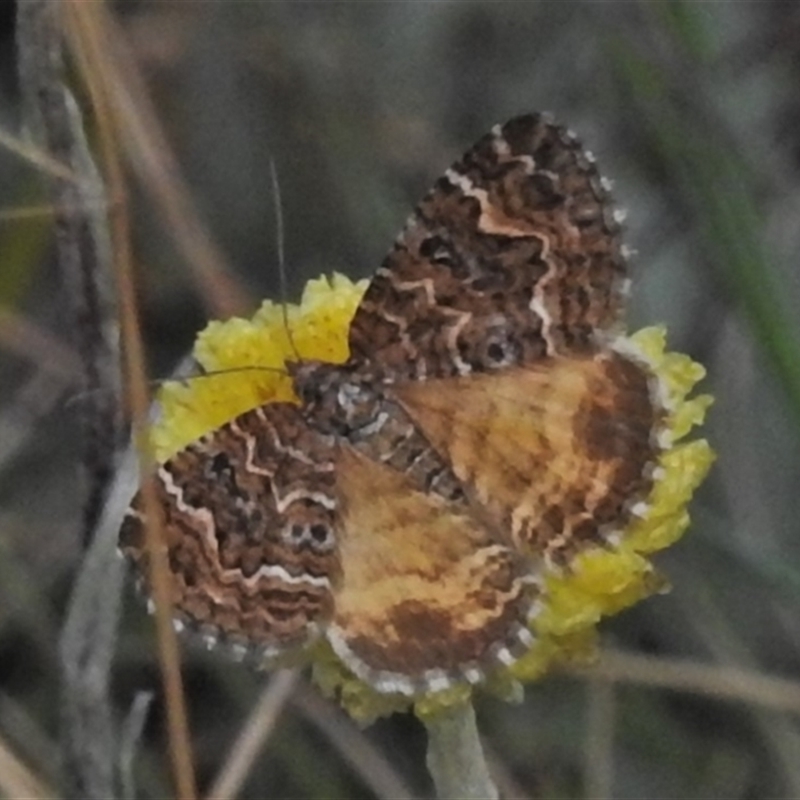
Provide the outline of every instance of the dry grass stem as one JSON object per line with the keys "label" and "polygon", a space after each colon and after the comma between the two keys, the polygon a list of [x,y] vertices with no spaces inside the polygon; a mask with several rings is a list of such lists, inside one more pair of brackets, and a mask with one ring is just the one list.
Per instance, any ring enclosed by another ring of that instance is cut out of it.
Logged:
{"label": "dry grass stem", "polygon": [[[693,565],[685,567],[683,590],[675,599],[683,609],[687,624],[694,628],[699,639],[722,668],[730,668],[757,673],[760,666],[748,643],[711,588],[705,574]],[[757,727],[761,730],[763,740],[775,761],[779,765],[790,796],[800,798],[800,731],[796,720],[786,714],[784,708],[776,711],[755,705],[751,710]]]}
{"label": "dry grass stem", "polygon": [[108,111],[116,117],[117,127],[131,164],[165,218],[167,231],[174,239],[178,249],[182,253],[211,316],[225,318],[253,311],[253,303],[234,277],[225,257],[210,236],[198,213],[152,104],[135,59],[130,52],[124,35],[101,4],[95,12],[96,25],[101,26],[107,46],[97,55],[101,60],[98,65],[109,87],[113,87],[113,104]]}
{"label": "dry grass stem", "polygon": [[322,698],[317,691],[308,687],[303,687],[303,691],[296,692],[292,699],[293,706],[310,722],[324,734],[332,746],[379,800],[414,800],[415,796],[389,761],[367,738],[364,734],[344,713]]}
{"label": "dry grass stem", "polygon": [[[84,505],[83,540],[92,543],[112,474],[117,434],[118,355],[113,322],[113,307],[108,290],[111,256],[105,215],[88,212],[86,207],[104,208],[104,189],[89,151],[79,108],[66,85],[62,49],[64,5],[49,0],[31,0],[18,8],[17,46],[20,82],[28,123],[38,149],[48,152],[48,187],[53,207],[58,272],[66,300],[74,348],[79,358],[81,384],[91,399],[82,418],[83,440],[82,463],[89,477]],[[63,685],[61,714],[65,768],[71,790],[82,796],[101,798],[113,796],[115,734],[108,689],[109,668],[115,640],[121,571],[105,565],[87,581],[87,571],[82,571],[76,581],[59,644]],[[61,175],[51,162],[69,165],[70,175]]]}
{"label": "dry grass stem", "polygon": [[60,376],[40,369],[22,386],[17,389],[13,398],[0,412],[0,471],[8,466],[37,432],[37,426],[46,415],[53,410],[63,396],[67,386],[65,380]]}
{"label": "dry grass stem", "polygon": [[123,800],[135,800],[137,794],[134,776],[134,763],[138,746],[139,746],[149,710],[154,696],[152,692],[140,691],[136,695],[121,730],[119,751],[120,755],[120,775],[121,791]]}
{"label": "dry grass stem", "polygon": [[[58,209],[48,203],[43,205],[27,206],[12,208],[0,209],[0,223],[14,223],[32,219],[34,220],[48,218],[52,218],[58,213]],[[62,206],[62,209],[69,212],[88,211],[95,213],[106,212],[108,208],[108,203],[104,202],[100,204],[82,203],[80,208],[76,207]]]}
{"label": "dry grass stem", "polygon": [[76,381],[80,375],[81,365],[79,356],[72,348],[53,336],[30,319],[6,307],[0,307],[0,348],[25,359],[47,373],[60,378],[66,383]]}
{"label": "dry grass stem", "polygon": [[[99,3],[70,2],[66,7],[67,28],[73,51],[89,90],[96,115],[106,177],[113,195],[124,200],[114,210],[110,217],[119,300],[120,319],[125,355],[125,369],[136,442],[145,444],[150,403],[135,293],[125,186],[117,145],[117,132],[110,108],[110,87],[103,66],[108,60],[108,44],[97,16],[103,9]],[[192,760],[177,641],[173,626],[169,577],[163,537],[163,518],[151,477],[152,461],[147,446],[142,446],[140,462],[141,490],[147,521],[146,527],[160,659],[166,700],[170,750],[172,759],[176,793],[182,800],[191,800],[197,796]]]}
{"label": "dry grass stem", "polygon": [[573,674],[583,678],[649,686],[737,701],[793,714],[800,715],[800,682],[739,668],[697,663],[685,660],[646,656],[616,651],[606,651],[598,663],[588,669],[574,670]]}
{"label": "dry grass stem", "polygon": [[50,737],[27,707],[5,692],[0,692],[0,728],[8,738],[6,748],[19,752],[29,762],[35,753],[35,771],[43,782],[56,784],[59,767],[59,755],[58,746]]}
{"label": "dry grass stem", "polygon": [[38,368],[27,382],[15,391],[13,399],[0,412],[0,470],[9,464],[36,432],[38,423],[56,406],[70,386],[74,386],[80,381],[81,361],[73,349],[56,339],[29,319],[7,308],[0,308],[0,348],[34,364]]}
{"label": "dry grass stem", "polygon": [[486,738],[481,737],[482,746],[490,774],[503,800],[528,800],[531,796],[519,783],[503,758],[491,747]]}
{"label": "dry grass stem", "polygon": [[[67,302],[69,331],[81,363],[82,387],[93,394],[81,421],[83,436],[82,465],[88,478],[84,514],[83,542],[87,543],[100,515],[104,496],[112,476],[115,450],[120,439],[117,401],[119,392],[118,355],[110,281],[110,247],[105,213],[92,213],[88,207],[105,209],[105,190],[92,159],[78,106],[66,85],[62,49],[62,5],[48,0],[32,0],[20,7],[17,28],[20,82],[25,103],[26,119],[37,149],[46,153],[49,160],[48,189],[54,212],[54,229],[59,279]],[[56,175],[55,164],[68,164],[69,176]]]}
{"label": "dry grass stem", "polygon": [[10,750],[5,741],[0,738],[0,791],[5,797],[29,800],[57,800],[58,794],[38,777]]}
{"label": "dry grass stem", "polygon": [[230,751],[223,767],[207,793],[207,800],[231,800],[237,796],[253,764],[274,731],[279,717],[298,681],[299,673],[295,670],[281,670],[274,675],[260,697],[258,702]]}
{"label": "dry grass stem", "polygon": [[74,170],[36,145],[23,140],[0,127],[0,146],[13,153],[29,163],[37,167],[44,173],[52,177],[78,184],[81,179]]}

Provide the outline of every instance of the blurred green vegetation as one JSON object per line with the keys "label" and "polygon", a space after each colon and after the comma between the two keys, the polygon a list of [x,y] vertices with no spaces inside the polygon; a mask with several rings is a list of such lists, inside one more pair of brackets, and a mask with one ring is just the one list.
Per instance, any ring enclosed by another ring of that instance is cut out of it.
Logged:
{"label": "blurred green vegetation", "polygon": [[[202,217],[254,301],[279,293],[269,160],[274,157],[281,180],[290,300],[309,277],[335,270],[361,277],[373,272],[412,206],[439,173],[493,123],[528,110],[549,110],[579,133],[614,183],[617,202],[628,210],[628,243],[637,250],[630,315],[633,326],[665,321],[672,346],[703,362],[710,372],[703,388],[718,398],[705,430],[720,458],[693,505],[694,526],[683,542],[658,560],[674,588],[603,625],[607,645],[665,658],[677,657],[800,680],[800,491],[800,270],[800,5],[788,2],[335,2],[118,2],[115,7]],[[555,676],[527,689],[525,702],[515,707],[486,698],[478,707],[482,734],[527,797],[584,797],[587,736],[612,736],[614,798],[800,798],[800,729],[795,715],[711,697],[621,683],[614,692],[614,713],[603,731],[587,729],[588,685],[582,678]],[[75,405],[60,394],[37,416],[27,399],[43,366],[0,347],[0,430],[18,437],[0,436],[0,733],[41,776],[53,780],[58,717],[57,633],[80,552]],[[199,295],[146,186],[136,186],[132,205],[147,341],[155,374],[165,376],[205,322]],[[324,735],[290,706],[242,797],[373,797]],[[220,657],[187,648],[186,671],[201,787],[209,784],[256,696],[262,679]],[[64,342],[70,338],[52,266],[51,233],[42,221],[1,220],[0,302]],[[159,688],[149,621],[131,597],[113,687],[121,718],[139,688]],[[366,731],[416,792],[430,795],[421,725],[397,716]],[[166,796],[163,711],[157,698],[145,731],[139,774],[146,797]],[[0,150],[0,210],[44,202],[34,168]],[[11,61],[0,58],[0,126],[16,131],[20,114]]]}

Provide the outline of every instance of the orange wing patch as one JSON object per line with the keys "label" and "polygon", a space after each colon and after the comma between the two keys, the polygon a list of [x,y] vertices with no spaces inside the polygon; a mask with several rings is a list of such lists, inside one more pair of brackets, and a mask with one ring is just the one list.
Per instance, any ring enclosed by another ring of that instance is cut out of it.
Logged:
{"label": "orange wing patch", "polygon": [[327,635],[337,653],[352,671],[381,691],[408,694],[445,688],[457,680],[479,681],[487,668],[512,661],[533,643],[526,624],[534,593],[526,561],[504,544],[494,540],[482,526],[438,496],[419,492],[403,474],[369,459],[345,444],[337,462],[337,493],[340,506],[339,529],[339,553],[345,578],[335,595],[335,616]]}
{"label": "orange wing patch", "polygon": [[656,432],[661,412],[650,387],[651,379],[644,367],[613,351],[586,357],[556,357],[531,366],[514,368],[498,373],[404,384],[396,388],[396,395],[413,420],[467,488],[470,499],[488,513],[491,525],[511,537],[507,543],[533,556],[543,556],[548,564],[563,565],[587,543],[600,544],[623,527],[636,503],[647,495],[657,453]]}

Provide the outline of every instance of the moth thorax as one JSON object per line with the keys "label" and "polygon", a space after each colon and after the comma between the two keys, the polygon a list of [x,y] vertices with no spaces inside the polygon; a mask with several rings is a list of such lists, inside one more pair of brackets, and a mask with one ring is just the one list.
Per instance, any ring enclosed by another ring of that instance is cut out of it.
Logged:
{"label": "moth thorax", "polygon": [[361,430],[373,424],[379,412],[381,401],[380,393],[376,390],[373,377],[360,375],[346,365],[335,365],[323,362],[308,361],[286,365],[294,381],[294,387],[308,414],[314,419],[316,427],[321,430],[342,435],[348,435]]}

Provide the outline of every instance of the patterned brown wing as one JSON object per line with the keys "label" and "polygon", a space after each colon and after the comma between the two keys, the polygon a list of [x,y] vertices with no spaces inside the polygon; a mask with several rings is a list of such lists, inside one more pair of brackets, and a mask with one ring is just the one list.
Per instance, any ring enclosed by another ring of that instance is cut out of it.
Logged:
{"label": "patterned brown wing", "polygon": [[569,131],[552,123],[545,115],[526,115],[495,127],[446,172],[412,214],[396,243],[369,286],[350,328],[349,341],[353,363],[376,362],[387,374],[417,378],[449,376],[535,362],[546,355],[592,349],[597,332],[613,327],[621,312],[625,267],[617,225],[606,188],[590,156]]}
{"label": "patterned brown wing", "polygon": [[395,388],[403,407],[441,457],[448,462],[470,498],[516,550],[561,567],[585,547],[613,541],[650,491],[658,450],[658,431],[664,415],[648,368],[613,350],[591,356],[556,357],[538,365],[511,368],[500,373],[406,383]]}
{"label": "patterned brown wing", "polygon": [[[301,646],[317,636],[333,610],[332,591],[341,576],[334,529],[335,505],[332,442],[309,428],[297,406],[281,403],[255,408],[198,440],[162,465],[157,472],[158,495],[163,507],[174,605],[179,620],[200,632],[210,643],[219,640],[234,647],[242,656],[250,652],[261,660]],[[136,495],[119,535],[121,549],[136,563],[142,576],[148,573],[140,495]]]}
{"label": "patterned brown wing", "polygon": [[409,476],[373,460],[343,443],[337,463],[337,494],[339,501],[340,557],[345,578],[335,593],[335,616],[326,634],[338,656],[355,674],[381,692],[411,695],[440,690],[458,681],[478,682],[491,668],[510,663],[531,645],[533,638],[525,626],[536,592],[526,559],[495,538],[462,507],[437,494],[418,490]]}

